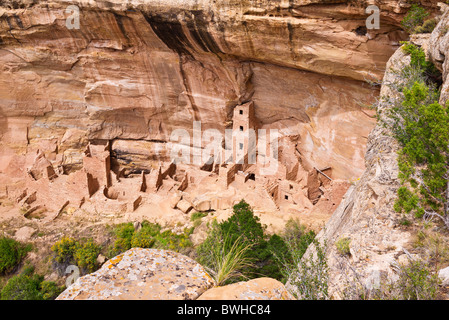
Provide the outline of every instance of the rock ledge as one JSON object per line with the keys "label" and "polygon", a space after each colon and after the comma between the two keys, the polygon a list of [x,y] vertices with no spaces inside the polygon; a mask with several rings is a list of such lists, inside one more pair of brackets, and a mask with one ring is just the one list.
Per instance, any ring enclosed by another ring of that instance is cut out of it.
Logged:
{"label": "rock ledge", "polygon": [[57,300],[193,300],[214,285],[214,281],[207,273],[203,267],[193,260],[181,254],[170,251],[154,249],[133,248],[109,260],[97,271],[79,278],[75,283],[58,296]]}

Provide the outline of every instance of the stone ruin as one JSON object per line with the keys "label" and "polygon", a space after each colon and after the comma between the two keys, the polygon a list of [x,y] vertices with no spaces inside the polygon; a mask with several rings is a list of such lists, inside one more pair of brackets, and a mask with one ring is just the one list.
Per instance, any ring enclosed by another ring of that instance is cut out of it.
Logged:
{"label": "stone ruin", "polygon": [[[313,207],[326,192],[326,188],[332,183],[332,168],[306,170],[301,163],[301,158],[295,151],[288,137],[279,138],[278,155],[262,155],[258,153],[257,136],[252,139],[240,133],[251,130],[257,134],[259,127],[255,116],[254,103],[250,102],[234,108],[232,128],[233,132],[231,157],[224,163],[214,158],[200,166],[170,162],[161,162],[150,170],[146,169],[134,174],[126,174],[119,168],[111,169],[111,142],[107,140],[90,141],[82,157],[81,169],[66,173],[62,165],[55,168],[42,151],[37,151],[32,164],[27,171],[25,187],[15,200],[20,204],[26,217],[39,217],[43,215],[48,219],[56,219],[67,206],[98,212],[125,213],[135,211],[144,203],[152,203],[151,194],[158,194],[160,199],[170,200],[170,207],[188,213],[193,209],[200,211],[227,209],[240,200],[235,193],[227,193],[209,195],[210,188],[206,191],[200,191],[205,179],[209,177],[219,190],[238,189],[250,184],[259,187],[254,192],[267,193],[266,201],[271,201],[277,209],[285,206],[300,211]],[[268,175],[264,171],[268,159],[277,163],[277,171]],[[221,159],[230,154],[228,150],[223,149],[220,155]],[[250,160],[260,156],[265,157],[262,163]],[[269,143],[265,148],[270,149]]]}

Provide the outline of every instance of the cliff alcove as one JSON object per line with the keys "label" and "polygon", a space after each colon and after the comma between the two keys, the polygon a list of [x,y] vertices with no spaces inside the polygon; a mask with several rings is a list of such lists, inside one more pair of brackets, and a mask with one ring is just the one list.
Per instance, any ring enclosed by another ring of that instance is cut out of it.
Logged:
{"label": "cliff alcove", "polygon": [[[400,22],[409,8],[400,1],[377,0],[382,20],[379,29],[366,29],[365,1],[302,1],[114,0],[82,1],[6,0],[0,2],[0,221],[3,233],[12,233],[25,223],[47,236],[31,239],[43,247],[68,231],[83,234],[91,227],[98,232],[95,236],[107,242],[101,234],[106,224],[132,221],[153,220],[172,226],[191,226],[190,215],[196,212],[213,212],[218,220],[227,219],[235,203],[245,198],[270,231],[281,231],[288,219],[299,219],[318,232],[339,206],[347,191],[365,173],[368,139],[376,125],[375,110],[369,107],[378,99],[388,60],[408,37]],[[68,19],[78,19],[79,27],[69,27]],[[422,3],[430,10],[435,10],[436,2]],[[232,135],[237,132],[250,132],[241,139]],[[27,219],[34,212],[40,212],[34,219]]]}

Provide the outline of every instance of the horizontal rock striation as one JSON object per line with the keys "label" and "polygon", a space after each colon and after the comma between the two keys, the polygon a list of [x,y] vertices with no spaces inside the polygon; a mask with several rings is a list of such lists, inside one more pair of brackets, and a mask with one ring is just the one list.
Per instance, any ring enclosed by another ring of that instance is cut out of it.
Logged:
{"label": "horizontal rock striation", "polygon": [[[0,134],[2,138],[0,171],[4,179],[20,176],[31,163],[23,155],[39,148],[55,166],[62,166],[66,172],[81,169],[83,151],[88,142],[93,140],[144,141],[158,146],[156,151],[149,149],[144,155],[128,153],[128,148],[116,142],[117,168],[126,168],[130,162],[156,158],[164,151],[173,131],[182,128],[193,134],[192,121],[201,121],[202,130],[213,128],[222,131],[229,126],[233,108],[248,101],[255,101],[256,116],[264,128],[280,129],[282,134],[295,140],[303,162],[307,168],[332,166],[335,178],[353,179],[363,172],[363,156],[366,138],[374,123],[371,113],[364,108],[372,102],[379,91],[363,81],[381,79],[388,59],[406,35],[399,27],[399,21],[408,6],[385,0],[380,4],[382,21],[380,30],[365,30],[365,4],[361,2],[331,1],[216,1],[67,1],[8,1],[0,3]],[[76,5],[80,11],[80,29],[69,29],[66,23],[71,14],[65,11],[69,5]],[[134,171],[146,168],[134,165]]]}

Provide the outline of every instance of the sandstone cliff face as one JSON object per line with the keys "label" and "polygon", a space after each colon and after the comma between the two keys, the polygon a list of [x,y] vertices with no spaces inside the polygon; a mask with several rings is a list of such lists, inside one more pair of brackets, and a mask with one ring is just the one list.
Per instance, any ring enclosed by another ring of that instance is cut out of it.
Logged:
{"label": "sandstone cliff face", "polygon": [[[412,239],[411,233],[401,228],[399,221],[401,217],[393,208],[394,203],[397,198],[397,190],[399,186],[397,158],[398,144],[389,131],[380,122],[369,135],[365,157],[366,169],[361,178],[356,184],[350,187],[339,206],[317,237],[322,245],[326,245],[326,254],[329,266],[329,295],[333,298],[338,299],[349,298],[344,295],[346,289],[358,287],[363,290],[378,289],[380,284],[385,284],[397,278],[396,269],[398,265],[408,261],[410,243]],[[442,32],[449,23],[448,6],[443,4],[442,9],[443,13],[437,26],[431,35],[421,35],[412,37],[411,41],[424,48],[427,54],[443,72],[443,86],[440,103],[446,103],[448,82],[447,77],[447,36]],[[394,85],[397,81],[402,67],[410,63],[410,57],[399,48],[388,62],[380,94],[381,99],[378,105],[378,112],[383,119],[386,109],[391,108],[390,98],[398,95]],[[343,255],[338,252],[336,242],[344,238],[350,238],[350,256]],[[315,253],[315,249],[312,245],[304,256],[309,257]],[[289,285],[289,289],[295,289]]]}
{"label": "sandstone cliff face", "polygon": [[440,103],[444,103],[448,100],[449,96],[449,83],[448,79],[449,71],[449,63],[446,58],[447,53],[449,50],[449,32],[448,34],[449,26],[449,13],[448,6],[441,2],[440,6],[443,13],[441,17],[440,22],[435,28],[431,35],[426,47],[428,56],[434,64],[442,73],[443,81],[443,85],[441,89]]}
{"label": "sandstone cliff face", "polygon": [[[185,129],[193,136],[192,121],[201,121],[202,129],[215,128],[221,131],[228,127],[235,107],[250,101],[254,102],[256,116],[262,128],[277,129],[294,143],[290,157],[299,157],[305,168],[332,166],[333,178],[355,179],[365,172],[357,185],[351,188],[320,237],[328,240],[330,265],[333,272],[331,290],[338,295],[352,266],[367,284],[375,270],[391,275],[390,263],[398,259],[409,236],[397,227],[397,218],[391,209],[397,183],[397,173],[394,141],[382,128],[376,127],[372,112],[365,108],[379,95],[379,90],[368,85],[365,80],[379,81],[390,67],[398,68],[404,58],[398,50],[385,68],[387,61],[406,37],[398,25],[409,5],[406,1],[376,1],[381,11],[380,30],[365,30],[367,1],[326,0],[254,1],[227,0],[213,1],[175,0],[97,0],[2,0],[0,8],[0,196],[17,196],[16,190],[23,190],[23,178],[38,156],[46,170],[49,164],[65,174],[81,168],[88,141],[107,140],[111,148],[116,172],[124,168],[138,172],[169,160],[167,143],[174,129]],[[431,55],[447,77],[445,26],[441,22],[432,36]],[[335,241],[344,236],[351,236],[351,261],[345,261],[335,252]],[[65,10],[70,4],[80,7],[80,29],[67,29]],[[433,7],[437,1],[426,1],[425,5]],[[393,94],[384,86],[382,95]]]}
{"label": "sandstone cliff face", "polygon": [[[399,217],[393,209],[393,205],[396,198],[396,191],[399,186],[397,160],[397,142],[383,126],[378,124],[368,137],[367,151],[365,156],[366,170],[359,181],[350,187],[339,206],[317,237],[322,244],[326,246],[326,252],[329,268],[329,296],[342,300],[344,291],[352,285],[369,288],[373,288],[377,281],[394,278],[394,272],[392,268],[398,257],[404,254],[403,249],[410,239],[410,234],[399,227]],[[385,83],[392,81],[403,64],[410,58],[405,56],[402,50],[398,50],[392,57],[387,65],[388,70],[384,79]],[[350,238],[350,256],[341,255],[337,249],[336,242],[345,238]],[[381,89],[381,96],[387,97],[394,94],[386,84]],[[388,107],[388,102],[379,104],[379,111]],[[312,246],[305,255],[306,258],[315,251]]]}
{"label": "sandstone cliff face", "polygon": [[[263,128],[280,129],[282,134],[295,140],[306,168],[332,166],[335,178],[354,179],[364,171],[363,157],[367,137],[374,124],[371,113],[362,107],[371,104],[378,91],[362,81],[382,78],[387,59],[406,35],[397,27],[407,5],[396,1],[381,1],[382,24],[380,30],[365,30],[365,3],[343,1],[159,1],[155,0],[111,1],[8,1],[0,3],[0,109],[1,159],[0,172],[5,182],[21,176],[31,161],[22,155],[41,149],[53,165],[69,172],[81,168],[83,150],[89,140],[103,139],[112,141],[115,165],[121,168],[143,159],[152,165],[167,159],[167,143],[173,130],[181,128],[192,132],[192,121],[201,121],[202,129],[215,128],[223,131],[228,125],[234,107],[251,100],[256,104],[256,115]],[[68,4],[80,7],[80,29],[67,29],[66,24]],[[128,145],[133,143],[144,145],[133,152]],[[146,167],[137,165],[137,171]]]}

